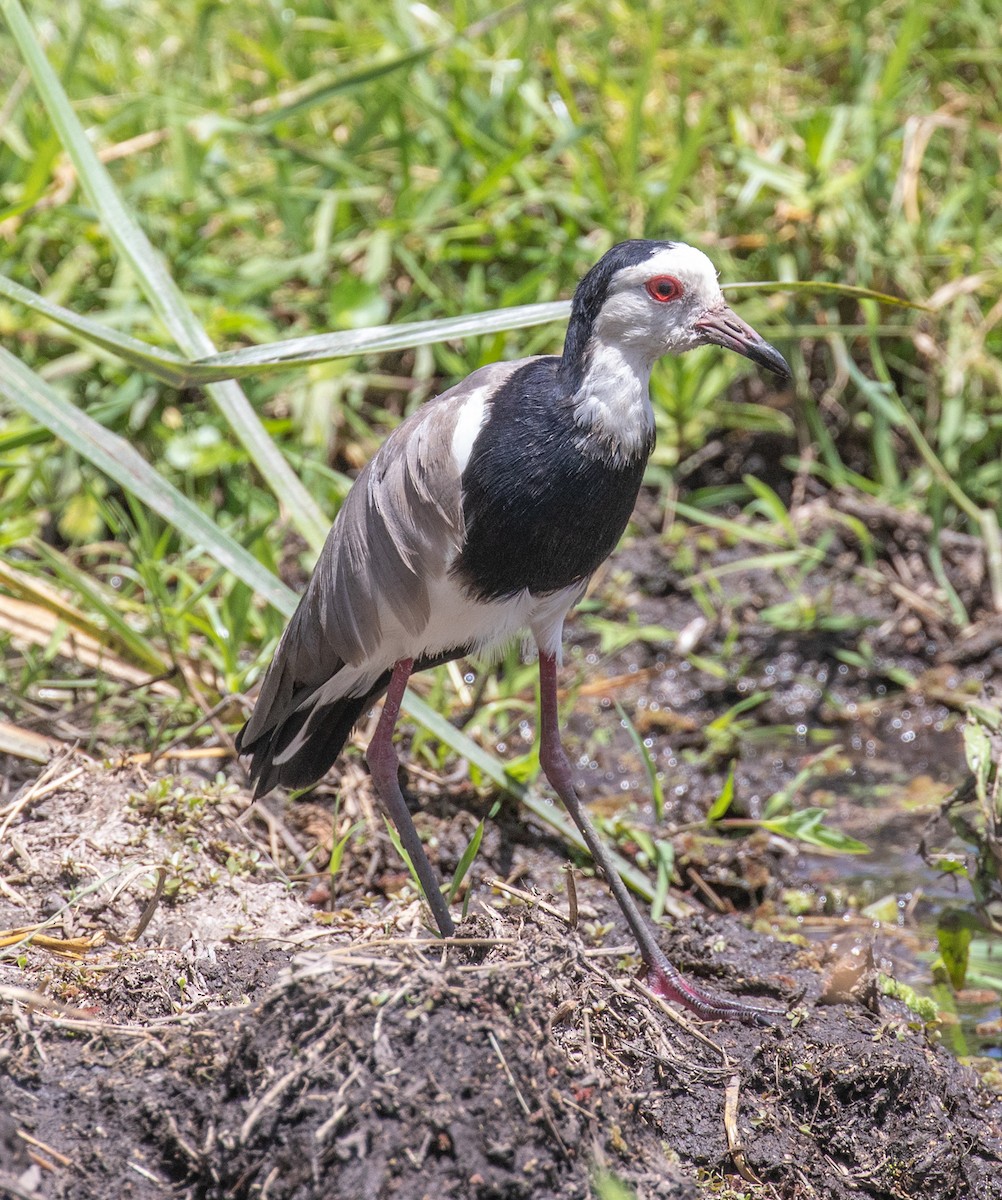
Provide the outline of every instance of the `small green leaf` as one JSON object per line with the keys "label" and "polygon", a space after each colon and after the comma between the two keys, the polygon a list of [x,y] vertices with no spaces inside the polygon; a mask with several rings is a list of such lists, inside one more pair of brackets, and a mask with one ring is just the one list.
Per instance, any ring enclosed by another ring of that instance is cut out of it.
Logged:
{"label": "small green leaf", "polygon": [[597,615],[587,615],[584,619],[584,623],[589,632],[597,634],[600,640],[599,653],[603,656],[614,655],[626,647],[639,643],[643,643],[660,647],[675,642],[678,633],[658,624],[641,626],[637,622],[634,614],[629,614],[627,620],[611,619]]}
{"label": "small green leaf", "polygon": [[595,1174],[593,1181],[593,1187],[597,1200],[637,1200],[637,1195],[635,1191],[615,1175],[609,1172],[601,1171]]}
{"label": "small green leaf", "polygon": [[646,745],[619,701],[617,699],[615,706],[620,718],[628,732],[635,748],[640,757],[646,773],[651,794],[655,815],[658,821],[663,820],[664,810],[664,795],[662,783],[658,776],[656,763],[649,749]]}
{"label": "small green leaf", "polygon": [[479,850],[484,833],[485,823],[482,819],[478,824],[475,831],[462,855],[452,878],[448,893],[448,899],[450,903],[454,900],[463,881],[474,861]]}
{"label": "small green leaf", "polygon": [[389,305],[377,286],[351,275],[345,275],[331,289],[328,302],[328,313],[331,324],[337,329],[361,329],[384,322],[389,312]]}
{"label": "small green leaf", "polygon": [[738,701],[719,717],[710,723],[707,727],[707,732],[711,735],[726,731],[734,722],[737,717],[763,703],[768,698],[769,692],[759,691]]}
{"label": "small green leaf", "polygon": [[64,506],[57,523],[60,534],[69,542],[80,544],[95,540],[99,537],[103,529],[100,501],[92,491],[81,491],[69,498]]}
{"label": "small green leaf", "polygon": [[939,873],[956,875],[962,878],[969,878],[969,873],[965,860],[945,854],[929,854],[929,865]]}
{"label": "small green leaf", "polygon": [[339,872],[345,848],[356,833],[364,827],[364,822],[360,821],[353,824],[342,838],[333,846],[328,865],[328,872],[333,882]]}
{"label": "small green leaf", "polygon": [[707,814],[707,821],[713,823],[725,815],[733,802],[735,790],[734,784],[735,772],[735,763],[732,759],[727,777],[719,795],[710,808]]}
{"label": "small green leaf", "polygon": [[826,813],[823,808],[811,807],[782,817],[761,821],[761,827],[782,836],[833,852],[845,854],[863,854],[869,852],[869,846],[840,831],[823,825],[822,821]]}
{"label": "small green leaf", "polygon": [[536,779],[540,771],[539,751],[538,746],[534,746],[531,750],[520,756],[505,760],[505,771],[510,778],[522,784],[530,784]]}
{"label": "small green leaf", "polygon": [[963,739],[967,764],[975,780],[979,799],[983,804],[986,795],[988,780],[992,765],[992,752],[990,736],[982,724],[969,719],[963,729]]}
{"label": "small green leaf", "polygon": [[898,896],[892,893],[881,897],[871,903],[864,906],[860,911],[862,916],[871,921],[884,923],[891,926],[896,925],[900,915]]}
{"label": "small green leaf", "polygon": [[954,990],[960,990],[964,985],[968,968],[970,947],[973,935],[970,919],[967,914],[956,909],[949,908],[942,910],[937,923],[937,939],[941,957]]}

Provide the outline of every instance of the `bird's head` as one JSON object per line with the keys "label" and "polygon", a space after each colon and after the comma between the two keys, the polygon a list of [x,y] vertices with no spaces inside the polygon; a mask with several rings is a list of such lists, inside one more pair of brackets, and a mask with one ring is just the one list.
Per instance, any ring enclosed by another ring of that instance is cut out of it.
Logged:
{"label": "bird's head", "polygon": [[618,346],[650,363],[665,354],[678,354],[702,345],[713,344],[731,349],[784,378],[791,374],[784,357],[726,304],[712,262],[700,251],[683,243],[638,240],[616,244],[583,278],[575,294],[563,359],[575,358],[582,364],[595,344]]}

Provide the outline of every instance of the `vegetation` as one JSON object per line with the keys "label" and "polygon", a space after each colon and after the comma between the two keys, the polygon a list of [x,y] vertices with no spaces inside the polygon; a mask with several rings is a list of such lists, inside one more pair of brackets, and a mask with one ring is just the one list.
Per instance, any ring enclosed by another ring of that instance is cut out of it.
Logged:
{"label": "vegetation", "polygon": [[[659,366],[653,383],[660,437],[648,478],[654,510],[675,514],[667,545],[684,562],[687,530],[701,526],[746,543],[788,582],[790,599],[762,616],[777,627],[833,628],[855,620],[804,598],[804,580],[828,551],[804,540],[787,503],[793,476],[932,519],[928,561],[955,630],[974,616],[947,576],[939,543],[944,529],[974,535],[994,606],[1002,610],[1002,304],[1002,214],[999,153],[1002,83],[994,4],[965,0],[945,10],[927,0],[766,7],[751,3],[487,5],[264,3],[236,10],[214,3],[35,1],[27,20],[17,0],[0,2],[0,561],[0,590],[47,617],[28,629],[13,608],[0,624],[0,688],[15,719],[51,714],[90,744],[161,746],[214,725],[223,739],[240,714],[216,703],[251,686],[266,662],[294,598],[276,576],[300,582],[352,476],[395,422],[446,383],[487,360],[560,348],[559,308],[473,318],[461,339],[450,319],[569,297],[578,277],[612,241],[638,235],[682,237],[709,250],[742,310],[781,346],[796,371],[794,395],[768,398],[740,360],[705,350]],[[781,449],[764,482],[751,474],[689,491],[685,485],[715,437],[764,438]],[[432,734],[422,752],[462,749],[479,772],[516,790],[531,761],[512,773],[415,697],[410,710]],[[509,677],[480,694],[466,725],[504,735],[526,706]],[[708,610],[727,600],[724,571],[693,577]],[[329,330],[359,331],[341,339],[279,353],[272,344]],[[457,694],[444,670],[431,685],[442,699]],[[365,331],[388,322],[401,331],[388,341]],[[855,522],[862,562],[869,552],[866,525]]]}

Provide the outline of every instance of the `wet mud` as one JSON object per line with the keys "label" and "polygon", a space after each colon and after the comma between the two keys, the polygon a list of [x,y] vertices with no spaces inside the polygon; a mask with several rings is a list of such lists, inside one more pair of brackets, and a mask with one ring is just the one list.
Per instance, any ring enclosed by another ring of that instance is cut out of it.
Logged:
{"label": "wet mud", "polygon": [[[116,767],[69,757],[41,774],[11,761],[0,809],[0,1195],[36,1200],[375,1197],[578,1198],[740,1196],[953,1200],[1002,1198],[1002,1103],[989,1075],[957,1059],[942,1023],[891,994],[885,972],[922,982],[922,913],[949,891],[920,851],[940,804],[966,777],[961,735],[967,704],[1002,680],[1002,646],[983,601],[983,582],[954,568],[976,632],[961,636],[916,574],[895,590],[886,558],[862,577],[851,545],[829,544],[830,564],[805,578],[800,593],[773,568],[734,570],[711,620],[692,580],[750,551],[711,538],[679,569],[654,541],[638,540],[599,579],[595,608],[574,618],[565,673],[567,737],[583,792],[621,851],[645,868],[644,833],[672,842],[674,878],[660,940],[678,966],[713,989],[764,1002],[782,1014],[768,1027],[701,1025],[647,995],[620,915],[584,860],[576,860],[577,921],[571,924],[565,846],[509,800],[486,823],[481,849],[456,903],[467,906],[458,944],[442,948],[387,837],[357,752],[307,802],[252,805],[236,768],[217,780],[215,762]],[[439,772],[421,757],[407,776],[419,830],[445,880],[497,798],[450,762]],[[829,855],[750,826],[786,788],[794,805],[823,807],[827,823],[874,846],[873,861]],[[514,717],[490,726],[488,739],[513,758],[528,749],[535,721]],[[352,833],[336,878],[326,875],[334,796],[338,838]],[[658,821],[637,736],[664,784],[664,816]],[[901,898],[899,918],[883,925],[862,908],[884,895]],[[727,819],[708,832],[705,812],[731,786]],[[635,626],[635,641],[613,645],[605,621]],[[830,506],[804,530],[831,528]],[[900,548],[922,532],[890,531]]]}

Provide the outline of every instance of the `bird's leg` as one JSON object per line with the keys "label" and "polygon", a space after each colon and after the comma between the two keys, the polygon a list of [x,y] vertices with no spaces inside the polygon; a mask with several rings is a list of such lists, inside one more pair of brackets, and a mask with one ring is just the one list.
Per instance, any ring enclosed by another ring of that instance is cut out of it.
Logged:
{"label": "bird's leg", "polygon": [[398,759],[393,743],[393,735],[406,685],[413,668],[413,659],[400,659],[394,667],[376,730],[367,748],[366,757],[372,779],[381,803],[398,831],[402,845],[408,854],[420,881],[442,937],[452,937],[455,928],[438,880],[423,848],[401,790],[398,778]]}
{"label": "bird's leg", "polygon": [[543,771],[578,827],[594,860],[601,869],[638,944],[648,972],[647,982],[652,991],[687,1008],[703,1019],[730,1019],[759,1020],[778,1015],[770,1010],[727,998],[718,997],[692,984],[672,965],[656,942],[651,926],[641,914],[629,893],[575,789],[571,766],[560,738],[558,722],[556,657],[541,651],[539,660],[540,678],[540,758]]}

